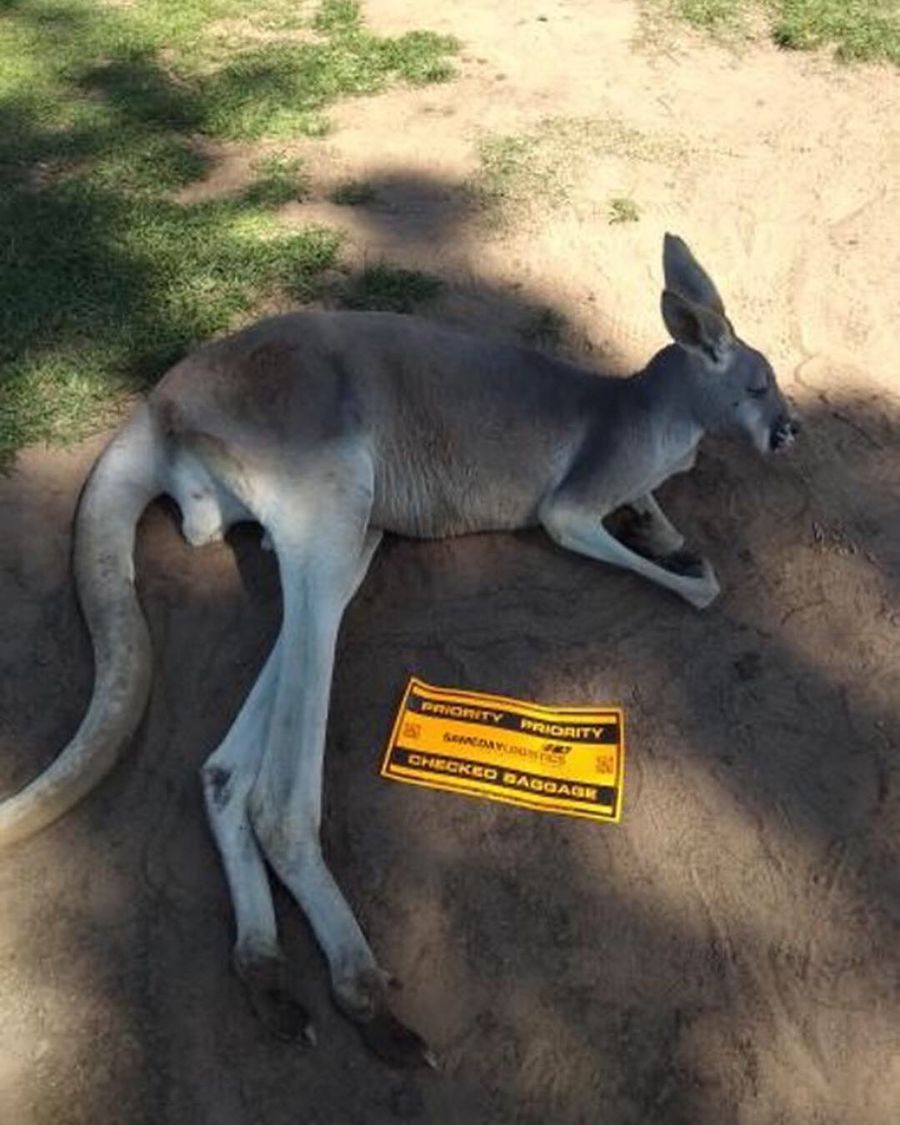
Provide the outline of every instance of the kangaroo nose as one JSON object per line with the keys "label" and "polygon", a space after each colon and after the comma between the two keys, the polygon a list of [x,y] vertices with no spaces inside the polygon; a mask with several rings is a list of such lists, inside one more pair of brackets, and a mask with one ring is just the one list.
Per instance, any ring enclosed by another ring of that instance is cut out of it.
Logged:
{"label": "kangaroo nose", "polygon": [[779,421],[780,424],[784,424],[787,431],[791,437],[797,437],[801,431],[802,426],[795,409],[795,404],[792,398],[786,397],[785,404],[786,408],[784,413]]}
{"label": "kangaroo nose", "polygon": [[791,445],[801,428],[797,419],[789,415],[782,415],[771,429],[769,441],[770,450],[774,452]]}

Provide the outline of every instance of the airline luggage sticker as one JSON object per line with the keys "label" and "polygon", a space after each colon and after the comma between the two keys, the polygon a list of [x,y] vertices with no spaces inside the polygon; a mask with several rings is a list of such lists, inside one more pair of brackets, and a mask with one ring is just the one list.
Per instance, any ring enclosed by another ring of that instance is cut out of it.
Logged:
{"label": "airline luggage sticker", "polygon": [[520,805],[534,810],[618,823],[621,814],[624,761],[623,711],[615,707],[564,708],[548,707],[499,696],[432,687],[413,676],[407,685],[381,766],[381,776],[397,781]]}

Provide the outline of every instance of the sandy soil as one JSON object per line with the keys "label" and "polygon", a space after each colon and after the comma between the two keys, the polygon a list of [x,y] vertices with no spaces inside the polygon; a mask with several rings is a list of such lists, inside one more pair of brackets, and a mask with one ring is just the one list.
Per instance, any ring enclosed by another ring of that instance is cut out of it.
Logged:
{"label": "sandy soil", "polygon": [[[6,1125],[379,1125],[383,1122],[752,1125],[889,1125],[900,1102],[900,775],[897,708],[900,553],[896,313],[900,303],[900,87],[895,73],[751,47],[739,56],[670,31],[639,51],[634,5],[570,0],[459,0],[423,14],[396,0],[369,0],[370,21],[385,32],[427,24],[465,41],[460,80],[441,88],[397,92],[342,107],[317,165],[322,177],[367,177],[380,189],[376,207],[351,210],[314,202],[285,209],[286,221],[324,217],[348,227],[352,255],[420,266],[453,282],[433,314],[490,332],[516,333],[543,303],[567,316],[564,346],[599,367],[637,368],[664,339],[657,312],[661,231],[681,232],[715,275],[740,333],[767,351],[806,418],[805,438],[793,458],[770,463],[714,442],[691,474],[662,490],[673,518],[717,565],[724,596],[703,616],[636,579],[560,552],[538,534],[385,545],[344,624],[333,696],[324,831],[328,855],[383,961],[405,981],[400,1008],[441,1053],[441,1074],[399,1075],[374,1062],[329,1004],[323,963],[296,908],[279,899],[287,947],[317,1018],[320,1047],[304,1051],[267,1040],[229,970],[230,908],[201,807],[197,768],[227,728],[271,641],[280,610],[276,575],[249,528],[225,546],[189,551],[168,508],[151,508],[141,530],[137,568],[156,649],[157,678],[147,718],[119,769],[75,814],[0,858],[0,1120]],[[598,826],[381,782],[376,765],[402,685],[412,671],[432,681],[561,703],[622,702],[631,740],[622,825]],[[74,728],[89,696],[92,666],[68,579],[69,519],[100,437],[69,453],[29,450],[1,486],[0,792],[10,792],[47,763]],[[502,230],[474,211],[460,185],[475,174],[482,131],[539,134],[563,198],[538,191]],[[626,193],[641,207],[639,223],[610,225],[607,200]],[[243,158],[222,152],[223,184]]]}

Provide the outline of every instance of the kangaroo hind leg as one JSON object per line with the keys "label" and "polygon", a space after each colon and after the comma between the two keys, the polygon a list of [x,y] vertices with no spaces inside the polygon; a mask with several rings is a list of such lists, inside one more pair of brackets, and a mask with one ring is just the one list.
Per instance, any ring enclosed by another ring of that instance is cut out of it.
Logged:
{"label": "kangaroo hind leg", "polygon": [[[264,859],[250,821],[248,802],[263,756],[282,660],[283,642],[280,634],[242,709],[223,742],[206,762],[201,773],[209,820],[223,863],[235,913],[236,935],[233,957],[235,968],[247,986],[252,1006],[266,1027],[281,1039],[297,1039],[300,1035],[314,1042],[313,1029],[278,941],[276,919]],[[361,583],[381,538],[381,531],[367,531],[348,601]]]}
{"label": "kangaroo hind leg", "polygon": [[202,767],[202,780],[208,818],[222,861],[235,914],[236,934],[232,964],[247,986],[251,1004],[267,1029],[281,1039],[292,1040],[302,1036],[312,1042],[314,1038],[309,1016],[297,992],[279,944],[271,888],[261,852],[250,823],[247,802],[261,763],[281,661],[282,642],[279,636],[240,713],[221,744]]}
{"label": "kangaroo hind leg", "polygon": [[328,709],[337,634],[344,609],[374,548],[366,533],[371,497],[371,479],[357,461],[333,465],[311,487],[295,494],[266,521],[279,560],[284,606],[281,665],[263,759],[249,800],[253,827],[272,867],[305,912],[329,965],[333,994],[340,1009],[356,1022],[366,1043],[388,1061],[402,1066],[431,1061],[423,1041],[394,1017],[387,1000],[388,975],[380,969],[352,911],[323,858],[320,841],[322,774]]}

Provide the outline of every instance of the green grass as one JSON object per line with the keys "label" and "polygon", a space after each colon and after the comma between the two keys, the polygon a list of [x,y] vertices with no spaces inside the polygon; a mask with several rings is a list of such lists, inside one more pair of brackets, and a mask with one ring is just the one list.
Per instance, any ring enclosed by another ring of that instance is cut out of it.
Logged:
{"label": "green grass", "polygon": [[[720,36],[747,30],[748,19],[755,10],[767,18],[774,41],[785,48],[803,50],[832,47],[841,61],[886,61],[900,66],[900,0],[756,0],[755,4],[741,0],[662,0],[663,7],[693,25]],[[661,0],[654,0],[650,7],[659,9]]]}
{"label": "green grass", "polygon": [[359,4],[353,0],[325,0],[317,12],[313,20],[313,25],[316,30],[325,34],[333,34],[338,33],[347,34],[356,33],[361,30],[361,16]]}
{"label": "green grass", "polygon": [[839,58],[846,61],[855,60],[887,61],[900,66],[900,0],[779,0],[775,7],[773,35],[779,44],[792,49],[809,49],[834,44]]}
{"label": "green grass", "polygon": [[566,318],[556,310],[548,306],[538,306],[533,309],[525,322],[520,329],[522,337],[527,344],[546,350],[555,351],[561,347],[567,326]]}
{"label": "green grass", "polygon": [[304,198],[309,194],[310,178],[302,159],[289,157],[283,153],[273,153],[253,163],[252,170],[255,174],[255,179],[244,188],[243,199],[249,203],[264,206],[277,206]]}
{"label": "green grass", "polygon": [[609,223],[618,224],[638,221],[640,217],[640,210],[635,201],[626,196],[617,196],[610,199],[608,204],[609,208]]}
{"label": "green grass", "polygon": [[443,283],[440,279],[421,272],[392,267],[385,264],[380,264],[366,268],[354,281],[341,299],[344,307],[352,309],[381,310],[405,313],[413,312],[419,306],[435,299],[443,290]]}
{"label": "green grass", "polygon": [[303,165],[279,152],[256,163],[253,181],[237,196],[191,203],[178,202],[178,192],[210,171],[209,140],[316,135],[327,129],[327,108],[339,98],[378,91],[395,82],[432,82],[449,77],[454,41],[423,31],[387,39],[368,32],[353,0],[300,4],[281,0],[148,0],[122,7],[90,0],[0,0],[0,464],[26,442],[74,438],[110,420],[123,393],[145,386],[191,346],[249,316],[267,299],[281,294],[302,302],[317,295],[320,275],[336,262],[339,235],[317,228],[292,231],[278,225],[272,208],[304,195],[308,181]]}
{"label": "green grass", "polygon": [[493,211],[510,204],[521,204],[539,199],[548,202],[561,201],[565,193],[558,176],[555,162],[547,159],[546,154],[542,149],[542,136],[537,132],[532,134],[490,136],[483,138],[479,145],[480,170],[472,186],[474,195],[480,204]]}
{"label": "green grass", "polygon": [[741,0],[674,0],[674,10],[679,16],[694,26],[703,28],[716,33],[729,32],[737,29],[741,24],[747,4]]}
{"label": "green grass", "polygon": [[657,136],[640,131],[613,116],[595,117],[551,117],[541,120],[530,132],[516,135],[486,135],[478,145],[479,169],[468,185],[469,195],[486,214],[493,229],[500,230],[511,220],[527,218],[529,213],[566,204],[586,159],[607,156],[637,161],[669,162],[684,155],[685,144],[675,135]]}
{"label": "green grass", "polygon": [[279,291],[301,302],[318,293],[318,276],[336,261],[339,234],[318,227],[291,231],[242,201],[217,200],[186,206],[146,194],[126,198],[105,188],[93,189],[76,179],[37,196],[16,193],[2,208],[4,225],[9,224],[0,262],[0,286],[5,294],[0,313],[0,362],[4,374],[0,404],[0,453],[8,453],[28,441],[77,437],[94,422],[107,420],[108,410],[92,416],[105,399],[147,384],[198,341],[226,328],[268,294]]}

